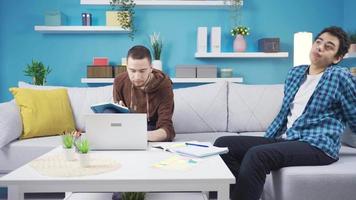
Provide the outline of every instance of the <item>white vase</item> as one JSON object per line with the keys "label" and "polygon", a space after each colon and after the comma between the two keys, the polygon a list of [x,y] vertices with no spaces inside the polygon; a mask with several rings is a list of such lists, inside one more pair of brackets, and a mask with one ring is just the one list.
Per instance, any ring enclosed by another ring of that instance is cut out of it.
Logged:
{"label": "white vase", "polygon": [[85,154],[79,153],[79,158],[80,166],[83,167],[89,167],[90,165],[90,154],[88,153]]}
{"label": "white vase", "polygon": [[355,53],[356,51],[356,44],[350,44],[349,50],[348,53]]}
{"label": "white vase", "polygon": [[67,161],[71,161],[75,160],[75,150],[72,146],[72,148],[63,148],[63,149],[65,156],[65,157]]}
{"label": "white vase", "polygon": [[246,48],[247,45],[243,35],[238,34],[235,39],[233,43],[233,48],[235,52],[243,52],[247,49]]}
{"label": "white vase", "polygon": [[152,63],[153,68],[157,69],[158,70],[162,71],[162,61],[160,60],[153,60]]}

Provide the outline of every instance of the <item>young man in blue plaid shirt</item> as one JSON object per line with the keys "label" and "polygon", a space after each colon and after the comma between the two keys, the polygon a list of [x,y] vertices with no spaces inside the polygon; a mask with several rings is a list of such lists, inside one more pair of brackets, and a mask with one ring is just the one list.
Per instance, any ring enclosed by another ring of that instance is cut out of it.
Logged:
{"label": "young man in blue plaid shirt", "polygon": [[235,185],[231,187],[231,199],[236,200],[258,200],[262,193],[266,177],[271,171],[290,166],[302,166],[327,165],[337,161],[340,147],[340,136],[343,132],[347,123],[355,134],[356,132],[356,80],[348,70],[334,65],[340,62],[348,50],[350,43],[347,35],[340,27],[328,27],[318,34],[312,46],[310,53],[311,65],[305,65],[292,68],[288,73],[285,83],[283,103],[280,112],[268,128],[265,137],[237,136],[229,136],[218,138],[215,143],[216,146],[229,147],[229,153],[221,156],[237,179]]}

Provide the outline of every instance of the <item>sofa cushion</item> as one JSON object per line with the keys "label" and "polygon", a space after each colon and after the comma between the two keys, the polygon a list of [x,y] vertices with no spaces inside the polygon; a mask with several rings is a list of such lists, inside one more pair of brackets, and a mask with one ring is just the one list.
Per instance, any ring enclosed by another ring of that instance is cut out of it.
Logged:
{"label": "sofa cushion", "polygon": [[231,132],[262,131],[266,131],[267,128],[276,116],[278,113],[282,104],[283,96],[283,85],[248,85],[232,83],[229,83],[228,92],[228,131]]}
{"label": "sofa cushion", "polygon": [[19,138],[22,132],[22,124],[19,107],[17,106],[14,100],[4,103],[0,103],[0,149],[4,146],[17,138]]}
{"label": "sofa cushion", "polygon": [[0,173],[7,173],[25,164],[30,161],[60,145],[61,145],[61,136],[47,136],[49,137],[32,138],[30,139],[16,140],[8,144],[0,149]]}
{"label": "sofa cushion", "polygon": [[346,145],[352,147],[356,148],[356,133],[353,133],[349,127],[347,126],[344,132],[341,137],[341,142]]}
{"label": "sofa cushion", "polygon": [[208,84],[194,87],[177,89],[174,90],[174,102],[175,104],[173,118],[173,122],[176,133],[210,132],[218,132],[227,130],[227,82],[217,82],[219,83]]}
{"label": "sofa cushion", "polygon": [[20,107],[20,111],[23,125],[23,129],[21,137],[22,139],[27,138],[55,135],[63,133],[65,131],[71,131],[75,129],[74,121],[71,107],[69,101],[67,91],[66,89],[57,89],[42,91],[26,88],[10,88],[11,93],[13,94],[16,101],[16,104]]}
{"label": "sofa cushion", "polygon": [[283,200],[287,199],[289,200],[312,199],[334,200],[336,199],[351,200],[355,199],[356,194],[355,185],[356,173],[355,169],[356,157],[356,149],[344,146],[341,148],[340,159],[338,161],[329,165],[321,166],[309,166],[287,167],[272,172],[272,177],[273,187],[269,188],[271,191],[264,191],[269,194],[273,200]]}
{"label": "sofa cushion", "polygon": [[104,102],[108,102],[113,101],[112,99],[113,89],[112,85],[99,87],[72,87],[50,86],[39,86],[33,85],[23,82],[19,82],[17,87],[24,88],[30,88],[44,90],[59,88],[67,88],[68,94],[73,112],[74,117],[76,126],[76,129],[80,130],[85,131],[85,115],[88,114],[93,113],[90,108],[91,105]]}

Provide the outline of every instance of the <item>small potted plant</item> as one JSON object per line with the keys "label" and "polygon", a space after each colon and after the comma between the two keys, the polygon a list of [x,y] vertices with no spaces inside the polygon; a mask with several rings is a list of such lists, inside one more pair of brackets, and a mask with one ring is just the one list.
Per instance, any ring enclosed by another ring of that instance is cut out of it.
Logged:
{"label": "small potted plant", "polygon": [[71,161],[75,160],[75,155],[74,140],[74,136],[73,132],[64,132],[64,134],[62,136],[62,142],[65,155],[65,157],[67,161]]}
{"label": "small potted plant", "polygon": [[238,52],[242,52],[246,50],[246,46],[247,46],[246,42],[244,38],[244,36],[246,36],[250,34],[250,29],[246,26],[239,25],[231,29],[231,35],[236,38],[235,39],[233,45],[233,47],[234,51]]}
{"label": "small potted plant", "polygon": [[161,56],[163,44],[162,40],[159,33],[152,33],[154,34],[150,35],[150,42],[154,60],[153,59],[152,64],[154,68],[162,71],[162,65]]}
{"label": "small potted plant", "polygon": [[355,53],[356,51],[356,31],[354,32],[349,33],[349,37],[350,41],[351,42],[350,47],[348,52],[351,53]]}
{"label": "small potted plant", "polygon": [[33,78],[33,84],[36,85],[44,85],[46,82],[46,78],[48,74],[52,71],[49,67],[48,65],[47,67],[41,62],[37,62],[39,61],[32,60],[32,62],[31,64],[27,64],[27,68],[24,70],[25,76],[29,76]]}
{"label": "small potted plant", "polygon": [[78,151],[79,155],[79,159],[81,167],[88,167],[90,163],[89,152],[90,149],[89,142],[88,140],[84,138],[83,140],[83,138],[76,142],[76,147]]}
{"label": "small potted plant", "polygon": [[133,41],[135,32],[137,31],[134,22],[134,17],[135,13],[134,9],[136,5],[134,1],[135,0],[110,0],[111,11],[107,11],[107,17],[112,14],[116,15],[117,19],[117,22],[123,29],[131,31],[129,32],[129,36]]}
{"label": "small potted plant", "polygon": [[121,199],[124,200],[144,200],[145,198],[145,194],[147,193],[141,192],[123,192],[121,196]]}

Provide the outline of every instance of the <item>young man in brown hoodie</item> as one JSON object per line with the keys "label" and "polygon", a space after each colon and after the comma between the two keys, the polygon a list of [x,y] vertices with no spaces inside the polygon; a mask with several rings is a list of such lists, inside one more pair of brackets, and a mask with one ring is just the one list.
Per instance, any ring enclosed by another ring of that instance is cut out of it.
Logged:
{"label": "young man in brown hoodie", "polygon": [[151,56],[150,52],[146,47],[138,45],[133,47],[128,51],[127,58],[127,72],[125,72],[116,77],[114,81],[113,96],[115,102],[128,107],[132,112],[141,113],[147,113],[148,141],[171,141],[175,136],[175,132],[173,127],[172,118],[174,107],[172,82],[167,75],[160,71],[152,68],[151,61]]}

